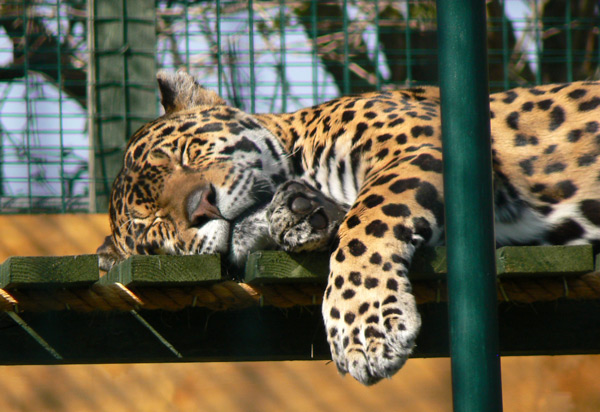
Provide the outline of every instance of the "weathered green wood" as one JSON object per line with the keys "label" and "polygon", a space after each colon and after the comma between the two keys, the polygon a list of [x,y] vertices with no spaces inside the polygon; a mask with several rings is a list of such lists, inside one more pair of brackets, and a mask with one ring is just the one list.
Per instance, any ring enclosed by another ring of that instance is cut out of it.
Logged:
{"label": "weathered green wood", "polygon": [[[273,307],[214,312],[207,309],[189,308],[176,312],[159,310],[139,312],[144,320],[143,324],[129,312],[100,312],[82,313],[73,311],[25,312],[18,314],[27,328],[17,327],[13,318],[0,315],[0,364],[35,364],[133,362],[283,360],[329,359],[319,306],[281,310]],[[553,302],[540,302],[521,306],[503,302],[499,304],[500,346],[502,355],[565,354],[600,353],[599,300],[580,301],[561,299]],[[112,270],[101,282],[106,283],[119,281],[129,285],[161,286],[220,281],[221,265],[219,255],[197,256],[135,256]],[[80,286],[97,280],[98,271],[96,255],[56,257],[11,257],[0,268],[2,287],[39,288]],[[250,282],[324,282],[327,274],[328,254],[288,254],[281,252],[261,252],[251,256],[247,275]],[[518,248],[498,250],[499,257],[506,265],[505,272],[527,276],[545,270],[549,275],[563,276],[562,269],[573,273],[573,259],[587,261],[578,271],[589,272],[591,247],[552,247]],[[423,319],[423,327],[417,343],[416,357],[448,356],[448,335],[439,332],[447,329],[447,308],[446,304],[430,303],[419,306]],[[445,248],[426,248],[419,252],[413,262],[413,277],[443,276],[445,269]],[[51,351],[41,345],[40,340],[51,347]],[[82,281],[84,273],[90,276]]]}
{"label": "weathered green wood", "polygon": [[59,288],[79,287],[89,285],[97,281],[99,277],[98,259],[96,255],[81,255],[77,256],[43,257],[9,257],[2,265],[0,269],[0,288]]}
{"label": "weathered green wood", "polygon": [[[172,362],[295,360],[321,360],[330,358],[319,306],[285,309],[267,307],[215,312],[204,308],[190,308],[175,312],[156,310],[139,312],[183,357],[177,357],[146,328],[133,318],[129,312],[76,312],[72,311],[26,312],[20,314],[24,321],[42,337],[63,359],[57,360],[9,318],[0,316],[0,365],[40,364]],[[525,305],[499,303],[500,346],[502,355],[600,354],[599,301],[588,300],[582,301],[563,299],[555,302],[541,302]],[[418,306],[423,322],[413,357],[431,357],[448,356],[447,305],[442,303],[429,303]]]}
{"label": "weathered green wood", "polygon": [[585,274],[594,271],[594,262],[593,249],[591,245],[581,245],[579,246],[545,246],[539,247],[533,246],[505,247],[501,248],[496,251],[497,261],[497,274],[504,277],[523,276],[531,277],[536,276],[544,277],[556,275],[564,276]]}
{"label": "weathered green wood", "polygon": [[262,251],[250,254],[247,261],[245,271],[245,281],[250,284],[265,283],[287,283],[308,282],[325,283],[327,279],[329,262],[329,255],[325,253],[289,253],[277,251]]}
{"label": "weathered green wood", "polygon": [[[327,280],[329,260],[329,253],[288,253],[280,251],[262,251],[250,254],[245,269],[245,281],[250,284],[263,283],[273,283],[312,282],[323,283]],[[410,276],[412,280],[419,280],[438,279],[446,273],[446,259],[444,247],[434,247],[432,248],[423,248],[417,251],[411,265]]]}
{"label": "weathered green wood", "polygon": [[[529,277],[572,276],[588,273],[594,271],[594,260],[593,249],[591,245],[579,245],[577,246],[506,246],[496,250],[496,263],[497,275],[503,277],[516,277],[520,276]],[[409,277],[414,280],[421,280],[445,278],[447,272],[446,247],[436,247],[432,248],[422,248],[416,252],[411,265]]]}
{"label": "weathered green wood", "polygon": [[[0,288],[27,287],[31,288],[62,287],[80,287],[99,281],[102,285],[117,282],[133,286],[155,286],[195,284],[222,280],[220,255],[182,256],[133,256],[115,267],[99,280],[98,275],[98,264],[96,255],[53,257],[11,257],[0,266]],[[520,277],[574,276],[594,271],[594,257],[591,245],[572,246],[505,247],[497,250],[497,261],[498,275],[504,277]],[[293,283],[300,282],[325,283],[327,278],[329,258],[327,253],[310,253],[296,254],[277,251],[263,251],[250,254],[245,271],[245,281],[251,284],[262,283]],[[444,247],[421,248],[414,256],[409,276],[413,280],[445,279],[446,271],[446,253]]]}
{"label": "weathered green wood", "polygon": [[90,203],[99,211],[105,211],[107,207],[108,197],[113,180],[121,168],[125,145],[130,136],[143,124],[157,116],[156,79],[156,9],[154,0],[125,1],[121,0],[94,0],[93,21],[90,38],[94,40],[89,50],[94,50],[93,82],[95,94],[94,107],[90,107],[95,122],[93,144],[95,155],[91,193],[96,199]]}
{"label": "weathered green wood", "polygon": [[[591,244],[578,246],[510,246],[501,248],[496,251],[496,263],[498,276],[505,277],[513,277],[524,276],[529,277],[572,276],[588,273],[594,271],[594,258]],[[329,256],[325,253],[311,254],[290,254],[279,251],[264,251],[252,253],[249,257],[245,273],[245,282],[252,283],[305,282],[323,282],[327,280]],[[446,251],[445,247],[420,248],[415,254],[410,269],[409,276],[411,280],[424,280],[445,279],[447,271]]]}
{"label": "weathered green wood", "polygon": [[596,271],[600,271],[600,254],[597,254],[594,258],[594,270]]}
{"label": "weathered green wood", "polygon": [[129,258],[113,268],[104,276],[100,279],[99,284],[108,284],[117,282],[131,286],[156,286],[179,285],[209,283],[222,280],[220,255],[215,254],[211,255],[179,256],[158,255],[146,256],[137,255]]}
{"label": "weathered green wood", "polygon": [[63,359],[61,355],[50,345],[32,328],[15,312],[9,310],[6,314],[16,323],[36,342],[38,346],[44,349],[46,353],[50,355],[53,358],[59,361]]}

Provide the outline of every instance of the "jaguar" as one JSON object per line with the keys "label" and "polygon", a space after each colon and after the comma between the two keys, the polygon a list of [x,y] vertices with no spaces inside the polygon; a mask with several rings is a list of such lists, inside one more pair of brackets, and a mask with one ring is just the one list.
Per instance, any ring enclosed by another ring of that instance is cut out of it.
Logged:
{"label": "jaguar", "polygon": [[[341,374],[348,373],[367,386],[399,371],[412,352],[421,323],[407,274],[414,251],[424,245],[439,245],[444,243],[444,199],[442,179],[442,151],[439,90],[435,87],[416,87],[342,97],[312,107],[285,114],[249,114],[228,105],[218,94],[202,87],[191,75],[181,71],[175,73],[159,72],[157,77],[165,114],[141,127],[129,140],[121,170],[113,185],[109,209],[111,233],[98,251],[102,268],[106,270],[133,254],[187,254],[222,253],[233,265],[242,266],[249,252],[260,249],[307,250],[330,250],[330,270],[321,308],[333,360]],[[495,232],[497,245],[596,244],[600,238],[600,81],[586,81],[514,89],[490,95]]]}

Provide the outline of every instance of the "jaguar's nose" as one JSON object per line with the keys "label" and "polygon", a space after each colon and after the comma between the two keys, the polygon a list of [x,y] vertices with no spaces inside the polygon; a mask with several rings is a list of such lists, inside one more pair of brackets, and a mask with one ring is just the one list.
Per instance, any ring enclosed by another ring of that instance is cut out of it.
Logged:
{"label": "jaguar's nose", "polygon": [[224,218],[216,205],[216,193],[214,187],[209,184],[200,186],[193,190],[188,197],[185,204],[185,208],[188,220],[191,226],[200,226],[209,220],[214,219],[224,219]]}

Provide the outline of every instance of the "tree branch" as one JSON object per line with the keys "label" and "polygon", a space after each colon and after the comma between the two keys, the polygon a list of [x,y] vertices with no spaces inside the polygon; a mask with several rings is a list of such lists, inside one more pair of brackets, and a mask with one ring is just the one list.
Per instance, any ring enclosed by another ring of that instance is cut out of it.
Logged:
{"label": "tree branch", "polygon": [[87,87],[86,82],[87,78],[85,67],[81,67],[80,60],[75,56],[75,52],[66,41],[61,44],[58,38],[47,29],[42,18],[34,14],[34,6],[30,4],[15,3],[0,6],[0,23],[13,43],[13,61],[8,66],[0,67],[0,81],[8,81],[24,77],[27,71],[37,72],[44,75],[76,100],[84,107],[86,106]]}

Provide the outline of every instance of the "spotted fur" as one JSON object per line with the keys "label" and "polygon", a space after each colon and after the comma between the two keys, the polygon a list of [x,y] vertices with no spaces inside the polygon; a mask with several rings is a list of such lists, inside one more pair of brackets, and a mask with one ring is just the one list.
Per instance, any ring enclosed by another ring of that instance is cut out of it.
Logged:
{"label": "spotted fur", "polygon": [[[330,272],[322,309],[333,360],[342,373],[348,372],[362,383],[371,384],[398,371],[410,355],[421,323],[407,274],[414,251],[422,245],[442,244],[444,224],[440,110],[438,88],[425,87],[344,97],[293,113],[249,115],[225,105],[215,94],[202,89],[186,73],[160,74],[159,79],[166,115],[142,127],[130,140],[121,173],[114,184],[110,205],[111,235],[101,249],[104,268],[132,254],[189,254],[216,252],[226,253],[231,261],[242,265],[248,251],[272,247],[294,250],[321,248],[331,239]],[[600,234],[600,84],[594,81],[516,89],[490,96],[497,242],[501,244],[575,244],[599,242]]]}

